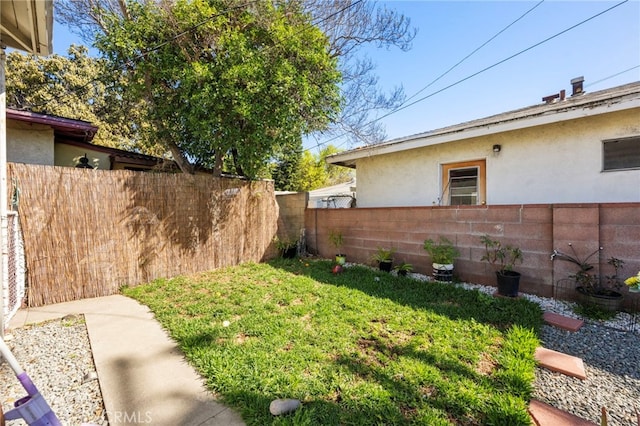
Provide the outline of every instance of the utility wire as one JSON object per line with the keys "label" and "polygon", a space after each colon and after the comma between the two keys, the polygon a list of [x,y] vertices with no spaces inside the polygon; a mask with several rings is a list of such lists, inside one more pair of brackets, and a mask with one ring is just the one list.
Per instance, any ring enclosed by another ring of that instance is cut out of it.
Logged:
{"label": "utility wire", "polygon": [[522,50],[506,58],[480,70],[447,86],[408,104],[402,106],[380,117],[376,118],[373,122],[378,121],[391,115],[397,112],[405,109],[444,91],[487,71],[537,47],[586,23],[628,2],[630,0],[624,0],[615,5],[574,25]]}
{"label": "utility wire", "polygon": [[614,74],[601,79],[585,85],[583,86],[586,88],[602,82],[618,76],[627,72],[640,68],[640,64]]}
{"label": "utility wire", "polygon": [[531,12],[542,4],[546,0],[540,0],[540,1],[515,20],[501,30],[458,62],[452,66],[428,84],[415,93],[404,101],[400,106],[404,105],[407,102],[415,97],[434,84],[453,70],[469,58],[504,32],[522,19]]}
{"label": "utility wire", "polygon": [[[628,2],[630,0],[624,0],[576,24],[518,52],[489,66],[482,69],[449,85],[444,87],[408,104],[402,106],[370,121],[367,125],[372,124],[416,104],[421,102],[472,78],[477,76],[522,54],[576,28]],[[346,133],[342,133],[320,144],[325,145],[333,141],[346,135]],[[347,141],[346,141],[336,146],[341,148]]]}

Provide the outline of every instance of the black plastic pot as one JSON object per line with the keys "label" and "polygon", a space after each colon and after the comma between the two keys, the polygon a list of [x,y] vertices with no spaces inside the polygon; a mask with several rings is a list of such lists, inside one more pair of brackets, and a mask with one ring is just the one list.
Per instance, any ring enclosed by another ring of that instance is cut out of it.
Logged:
{"label": "black plastic pot", "polygon": [[381,271],[390,272],[392,268],[392,261],[382,261],[380,262],[379,263],[379,268]]}
{"label": "black plastic pot", "polygon": [[513,271],[496,271],[497,282],[498,288],[498,294],[503,296],[510,297],[517,297],[519,290],[519,283],[521,275],[520,273]]}

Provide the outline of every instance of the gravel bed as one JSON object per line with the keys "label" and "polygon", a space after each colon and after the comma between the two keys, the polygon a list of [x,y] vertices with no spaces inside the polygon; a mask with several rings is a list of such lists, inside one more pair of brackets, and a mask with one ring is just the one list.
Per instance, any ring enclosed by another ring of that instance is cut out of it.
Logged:
{"label": "gravel bed", "polygon": [[[636,318],[622,311],[609,321],[587,322],[578,332],[572,332],[545,325],[541,333],[541,346],[553,350],[581,358],[584,364],[587,380],[582,380],[550,371],[544,368],[536,368],[536,375],[534,385],[534,398],[600,425],[601,407],[606,407],[609,426],[639,426],[636,409],[640,411],[640,328]],[[572,310],[572,303],[560,301],[528,294],[520,294],[525,298],[539,304],[544,311],[557,313],[574,318],[579,318]],[[476,289],[488,294],[494,294],[496,288],[470,284],[459,284],[467,288]]]}
{"label": "gravel bed", "polygon": [[[548,326],[542,327],[541,342],[544,347],[582,358],[588,378],[584,381],[540,368],[536,368],[534,397],[553,406],[599,424],[601,406],[607,408],[610,426],[637,426],[635,409],[640,410],[640,328],[633,317],[621,313],[614,320],[586,324],[577,332],[573,333]],[[13,330],[13,338],[8,344],[21,365],[32,379],[63,424],[78,425],[85,423],[108,425],[98,380],[84,380],[87,374],[96,373],[83,316],[78,316]],[[14,401],[26,394],[7,364],[3,362],[0,366],[0,383],[8,383],[9,387],[0,394],[5,412],[11,408]],[[525,294],[521,296],[540,304],[543,310],[575,317],[569,304],[531,295]],[[469,284],[456,284],[492,295],[496,288]],[[413,278],[429,281],[430,277],[418,274],[410,274]],[[25,424],[21,421],[12,421],[8,425]]]}
{"label": "gravel bed", "polygon": [[[107,418],[98,381],[84,318],[80,315],[15,329],[8,334],[12,337],[5,342],[22,367],[29,376],[63,425],[76,426],[86,423],[97,425],[108,425]],[[14,401],[28,395],[7,363],[1,359],[0,364],[0,382],[2,386],[0,397],[4,413],[13,408]],[[16,426],[25,424],[24,419],[9,420],[6,425]]]}

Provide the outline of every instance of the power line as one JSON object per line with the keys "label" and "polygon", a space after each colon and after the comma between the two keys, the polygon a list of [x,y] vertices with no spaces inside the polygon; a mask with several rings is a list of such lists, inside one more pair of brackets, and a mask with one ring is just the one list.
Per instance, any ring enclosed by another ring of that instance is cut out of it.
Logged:
{"label": "power line", "polygon": [[415,93],[404,101],[400,106],[404,105],[407,102],[434,84],[477,52],[496,38],[512,26],[518,22],[531,12],[542,4],[546,0],[540,0],[539,2],[515,20],[501,30],[489,39],[466,56],[454,65],[441,74],[435,79]]}
{"label": "power line", "polygon": [[628,2],[630,0],[624,0],[615,5],[572,26],[549,37],[514,54],[508,57],[482,69],[443,88],[429,94],[415,101],[400,107],[376,119],[372,122],[378,121],[406,108],[412,106],[446,90],[472,78],[487,71],[537,47],[586,23]]}
{"label": "power line", "polygon": [[631,71],[635,69],[640,68],[640,64],[614,74],[601,79],[585,85],[584,87],[586,88],[602,82],[618,76],[627,72]]}
{"label": "power line", "polygon": [[[398,112],[423,101],[432,97],[462,83],[512,59],[549,41],[578,27],[614,9],[629,1],[630,0],[624,0],[576,24],[518,52],[510,56],[480,70],[449,85],[444,87],[408,104],[402,106],[388,113],[374,119],[367,123],[367,125],[377,122]],[[321,143],[325,145],[339,138],[344,137],[347,133],[343,133]],[[346,141],[337,146],[340,147],[346,143]]]}

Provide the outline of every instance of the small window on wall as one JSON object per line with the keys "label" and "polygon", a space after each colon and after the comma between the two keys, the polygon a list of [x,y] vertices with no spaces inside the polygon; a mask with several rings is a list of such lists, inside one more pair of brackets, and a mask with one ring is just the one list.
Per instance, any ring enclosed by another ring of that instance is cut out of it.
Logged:
{"label": "small window on wall", "polygon": [[442,166],[443,175],[442,178],[443,185],[442,192],[443,198],[440,204],[449,205],[476,205],[485,203],[485,181],[486,177],[485,168],[485,160],[477,160],[468,162],[447,164]]}
{"label": "small window on wall", "polygon": [[603,171],[631,169],[640,168],[640,137],[628,138],[604,141],[603,142]]}

